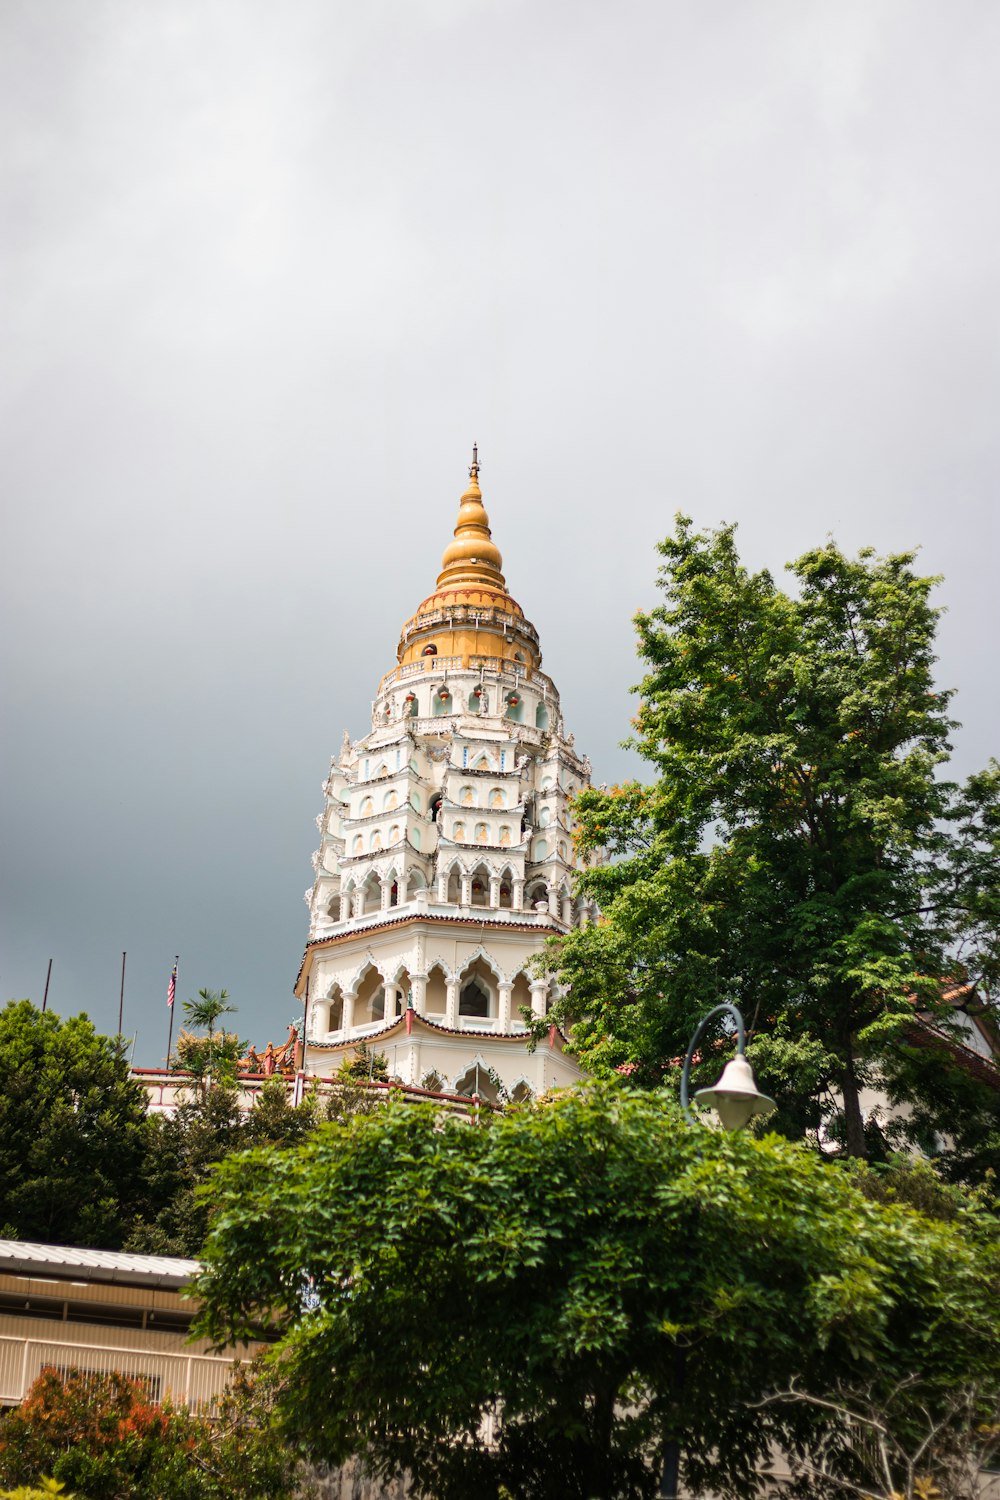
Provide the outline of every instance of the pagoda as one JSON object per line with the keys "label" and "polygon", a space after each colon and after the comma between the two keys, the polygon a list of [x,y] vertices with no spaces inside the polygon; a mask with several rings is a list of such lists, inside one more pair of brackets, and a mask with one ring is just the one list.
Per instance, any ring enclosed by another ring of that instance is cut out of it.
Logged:
{"label": "pagoda", "polygon": [[557,990],[556,981],[533,964],[548,938],[594,919],[592,906],[574,893],[573,797],[590,782],[590,766],[565,730],[557,687],[543,671],[538,633],[508,591],[480,488],[477,449],[435,590],[403,625],[395,664],[378,682],[369,733],[354,743],[347,734],[329,769],[309,902],[309,937],[295,992],[305,1002],[305,1075],[328,1077],[364,1043],[368,1056],[384,1055],[389,1074],[408,1085],[489,1098],[524,1098],[573,1081],[581,1074],[555,1024],[532,1052],[525,1017],[545,1017]]}

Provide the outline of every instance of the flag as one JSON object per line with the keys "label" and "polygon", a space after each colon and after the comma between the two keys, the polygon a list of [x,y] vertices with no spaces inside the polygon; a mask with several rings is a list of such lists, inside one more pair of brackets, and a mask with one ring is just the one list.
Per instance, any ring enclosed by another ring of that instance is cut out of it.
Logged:
{"label": "flag", "polygon": [[176,958],[168,984],[167,1001],[167,1006],[172,1007],[174,1003],[176,990],[177,966]]}

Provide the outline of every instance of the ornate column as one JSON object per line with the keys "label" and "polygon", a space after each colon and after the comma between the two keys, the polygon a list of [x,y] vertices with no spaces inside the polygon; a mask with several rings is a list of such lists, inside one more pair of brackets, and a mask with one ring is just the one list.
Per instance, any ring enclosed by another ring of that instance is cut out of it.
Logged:
{"label": "ornate column", "polygon": [[380,879],[380,908],[382,912],[386,912],[390,909],[391,893],[391,878],[383,875]]}
{"label": "ornate column", "polygon": [[524,885],[524,879],[515,879],[512,884],[512,910],[517,911],[523,911]]}
{"label": "ornate column", "polygon": [[353,899],[353,918],[361,918],[364,898],[363,888],[359,886],[355,888]]}
{"label": "ornate column", "polygon": [[550,886],[548,900],[548,906],[549,914],[554,918],[558,920],[560,917],[560,897],[557,889]]}
{"label": "ornate column", "polygon": [[330,1030],[330,1015],[331,1001],[329,997],[323,997],[313,1002],[312,1011],[312,1027],[313,1039],[322,1040]]}
{"label": "ornate column", "polygon": [[533,1015],[537,1017],[543,1017],[546,1013],[546,1006],[548,986],[548,980],[533,980],[530,985],[531,995],[531,1007]]}
{"label": "ornate column", "polygon": [[495,875],[490,877],[490,885],[489,904],[491,909],[498,909],[500,905],[500,889],[501,881],[499,875]]}
{"label": "ornate column", "polygon": [[562,921],[567,927],[571,927],[573,922],[573,899],[569,892],[563,894],[562,903]]}
{"label": "ornate column", "polygon": [[352,892],[341,890],[339,897],[339,922],[344,923],[350,920],[351,912],[351,904]]}
{"label": "ornate column", "polygon": [[438,904],[447,904],[448,882],[448,873],[445,871],[439,871],[437,877],[437,900]]}
{"label": "ornate column", "polygon": [[447,1026],[454,1029],[458,1027],[459,1015],[459,978],[447,978],[446,985],[446,1008],[445,1021]]}
{"label": "ornate column", "polygon": [[342,1028],[346,1033],[354,1028],[354,1009],[356,997],[356,992],[345,990],[343,996]]}
{"label": "ornate column", "polygon": [[426,991],[428,975],[424,973],[410,973],[413,1009],[420,1014],[425,1014],[426,1008]]}
{"label": "ornate column", "polygon": [[461,905],[464,907],[470,907],[472,903],[472,878],[471,874],[463,873],[461,877]]}
{"label": "ornate column", "polygon": [[509,1033],[511,1025],[511,998],[513,986],[511,982],[499,982],[499,1026],[501,1031]]}

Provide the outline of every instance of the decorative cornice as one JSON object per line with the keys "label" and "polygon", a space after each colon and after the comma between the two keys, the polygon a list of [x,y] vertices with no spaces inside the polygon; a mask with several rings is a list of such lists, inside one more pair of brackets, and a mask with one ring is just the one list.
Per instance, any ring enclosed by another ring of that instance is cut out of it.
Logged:
{"label": "decorative cornice", "polygon": [[[311,966],[311,958],[317,951],[337,948],[350,941],[367,940],[374,934],[391,929],[398,930],[410,924],[424,923],[465,928],[493,928],[498,935],[505,933],[530,933],[539,935],[540,939],[561,935],[566,928],[554,918],[549,922],[490,921],[489,916],[482,918],[441,915],[427,911],[420,913],[407,913],[395,918],[385,913],[386,919],[361,928],[357,928],[323,938],[310,939],[307,943],[292,993],[297,995],[307,966]],[[494,908],[483,908],[484,913],[493,914]],[[536,916],[549,915],[537,912]]]}

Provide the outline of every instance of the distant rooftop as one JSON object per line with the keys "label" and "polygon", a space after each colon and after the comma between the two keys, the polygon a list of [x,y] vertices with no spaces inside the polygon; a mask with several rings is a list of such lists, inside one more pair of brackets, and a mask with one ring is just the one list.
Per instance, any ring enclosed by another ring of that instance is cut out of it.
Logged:
{"label": "distant rooftop", "polygon": [[46,1278],[93,1281],[165,1289],[179,1289],[189,1283],[201,1268],[199,1262],[193,1259],[115,1252],[0,1239],[0,1273],[30,1275]]}

